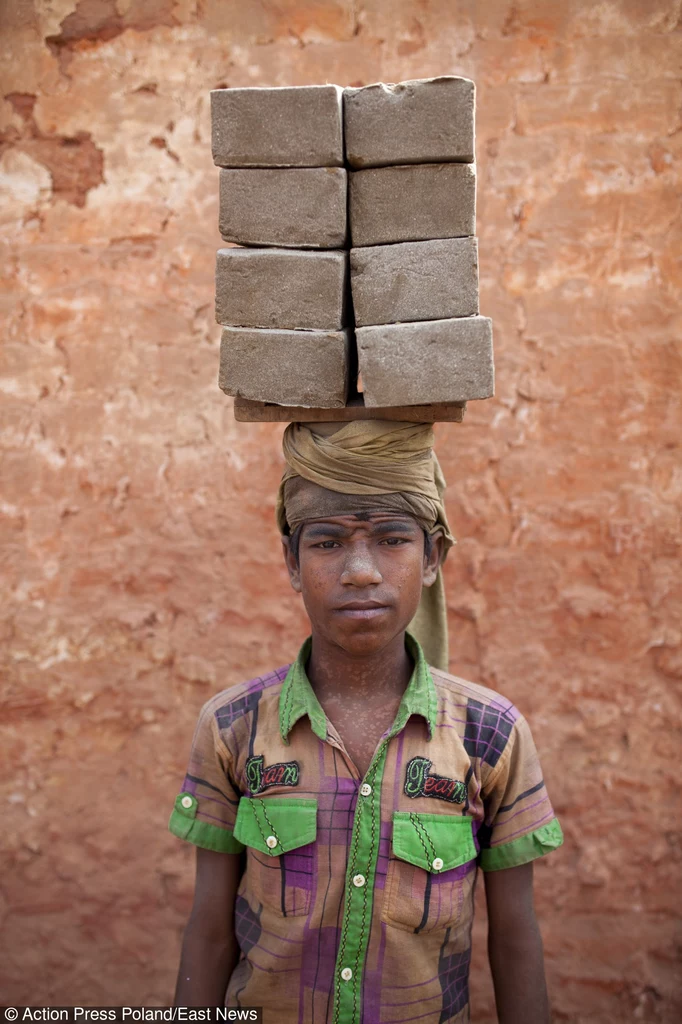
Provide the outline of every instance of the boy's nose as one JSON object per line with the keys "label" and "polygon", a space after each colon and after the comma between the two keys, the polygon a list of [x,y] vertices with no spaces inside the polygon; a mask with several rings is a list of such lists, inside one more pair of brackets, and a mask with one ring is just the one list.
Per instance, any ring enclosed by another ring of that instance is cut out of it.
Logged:
{"label": "boy's nose", "polygon": [[349,551],[341,577],[341,584],[363,587],[383,582],[381,574],[369,551],[360,549]]}

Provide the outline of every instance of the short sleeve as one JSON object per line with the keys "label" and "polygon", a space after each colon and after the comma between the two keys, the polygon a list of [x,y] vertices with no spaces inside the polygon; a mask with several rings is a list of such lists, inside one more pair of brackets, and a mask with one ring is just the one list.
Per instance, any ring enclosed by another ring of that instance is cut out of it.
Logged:
{"label": "short sleeve", "polygon": [[194,734],[187,773],[181,791],[176,798],[168,826],[173,834],[200,847],[218,852],[239,853],[245,848],[234,838],[233,832],[240,795],[238,788],[232,777],[232,758],[220,735],[215,715],[215,700],[211,700],[202,710]]}
{"label": "short sleeve", "polygon": [[515,721],[507,746],[495,769],[483,782],[483,798],[485,810],[485,823],[479,834],[481,848],[480,863],[485,872],[518,866],[545,855],[563,844],[563,834],[550,802],[545,785],[541,766],[529,726],[523,717],[519,716]]}

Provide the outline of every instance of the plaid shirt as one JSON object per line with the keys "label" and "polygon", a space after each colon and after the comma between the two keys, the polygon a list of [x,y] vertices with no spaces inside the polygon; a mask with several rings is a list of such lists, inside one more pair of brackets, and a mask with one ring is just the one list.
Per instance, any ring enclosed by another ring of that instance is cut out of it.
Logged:
{"label": "plaid shirt", "polygon": [[490,871],[526,863],[561,845],[563,834],[550,804],[529,727],[514,706],[494,692],[428,667],[418,644],[408,636],[407,645],[416,665],[392,727],[383,736],[363,780],[316,697],[304,671],[312,642],[307,640],[293,665],[219,693],[203,707],[195,733],[188,772],[168,825],[174,834],[207,849],[235,853],[246,849],[246,866],[236,898],[235,925],[241,956],[227,987],[226,1006],[262,1005],[265,1024],[440,1024],[469,1021],[468,983],[476,869]]}

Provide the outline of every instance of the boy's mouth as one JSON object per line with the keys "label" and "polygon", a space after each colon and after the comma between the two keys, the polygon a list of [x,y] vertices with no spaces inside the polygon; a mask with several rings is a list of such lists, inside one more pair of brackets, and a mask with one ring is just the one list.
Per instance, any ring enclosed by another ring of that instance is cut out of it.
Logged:
{"label": "boy's mouth", "polygon": [[334,610],[347,617],[364,620],[374,618],[388,611],[388,605],[375,601],[363,601],[357,600],[344,604]]}

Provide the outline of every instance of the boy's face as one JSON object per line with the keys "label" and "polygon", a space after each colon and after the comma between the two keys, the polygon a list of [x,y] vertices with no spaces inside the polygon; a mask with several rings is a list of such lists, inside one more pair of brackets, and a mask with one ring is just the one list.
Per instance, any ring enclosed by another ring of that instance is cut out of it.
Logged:
{"label": "boy's face", "polygon": [[433,538],[432,550],[426,556],[424,531],[412,517],[390,512],[334,516],[305,523],[301,531],[298,564],[290,549],[288,539],[284,537],[285,557],[293,588],[301,594],[315,635],[322,637],[351,655],[368,656],[381,650],[408,627],[418,607],[423,586],[429,586],[435,581],[442,554],[443,541],[440,534]]}

